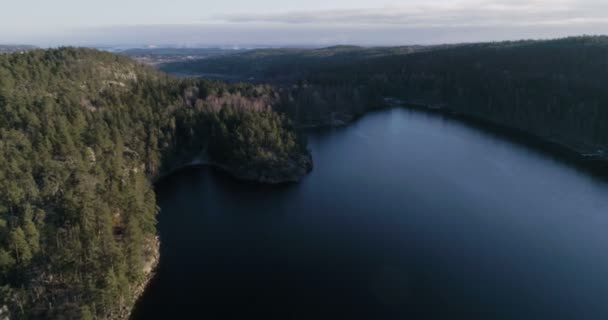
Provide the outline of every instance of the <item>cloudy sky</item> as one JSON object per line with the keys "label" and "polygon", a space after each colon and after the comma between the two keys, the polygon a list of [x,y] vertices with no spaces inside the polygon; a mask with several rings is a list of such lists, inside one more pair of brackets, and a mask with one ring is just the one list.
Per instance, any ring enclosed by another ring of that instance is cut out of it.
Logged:
{"label": "cloudy sky", "polygon": [[321,45],[344,44],[378,45],[447,43],[532,38],[549,38],[583,34],[608,34],[608,0],[405,0],[386,2],[375,0],[131,0],[19,0],[3,5],[0,14],[0,43],[31,43],[44,46],[67,45],[137,45],[160,44],[183,45]]}

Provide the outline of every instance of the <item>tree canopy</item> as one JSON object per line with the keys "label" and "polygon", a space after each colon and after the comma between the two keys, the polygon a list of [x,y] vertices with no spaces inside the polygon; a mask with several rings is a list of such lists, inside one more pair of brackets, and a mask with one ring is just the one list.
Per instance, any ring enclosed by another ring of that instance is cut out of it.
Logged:
{"label": "tree canopy", "polygon": [[61,48],[50,50],[35,50],[22,54],[0,55],[0,287],[0,303],[9,306],[13,317],[115,318],[121,316],[133,303],[133,290],[144,281],[144,267],[151,262],[156,243],[156,201],[151,179],[190,160],[202,152],[209,152],[214,162],[230,164],[253,163],[271,168],[294,152],[306,152],[303,143],[285,118],[269,107],[276,102],[276,94],[271,87],[246,85],[228,85],[217,82],[175,79],[123,57],[88,49]]}

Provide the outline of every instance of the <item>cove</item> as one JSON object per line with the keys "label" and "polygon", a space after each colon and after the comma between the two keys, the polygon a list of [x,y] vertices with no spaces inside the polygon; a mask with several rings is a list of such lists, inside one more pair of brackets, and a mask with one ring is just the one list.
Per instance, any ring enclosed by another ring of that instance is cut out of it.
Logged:
{"label": "cove", "polygon": [[448,118],[412,110],[397,108],[369,114],[345,128],[310,132],[308,139],[316,169],[299,184],[267,186],[239,182],[219,171],[209,168],[185,169],[163,180],[157,187],[161,249],[161,258],[157,273],[134,310],[132,319],[165,319],[170,318],[215,319],[608,319],[608,183],[537,151]]}

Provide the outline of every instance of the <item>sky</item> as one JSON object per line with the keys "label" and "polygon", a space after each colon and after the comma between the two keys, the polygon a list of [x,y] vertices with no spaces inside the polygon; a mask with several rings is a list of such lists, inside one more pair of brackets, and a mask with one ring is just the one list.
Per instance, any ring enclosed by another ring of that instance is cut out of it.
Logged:
{"label": "sky", "polygon": [[1,0],[6,2],[0,11],[0,43],[31,44],[42,46],[75,45],[139,46],[154,45],[199,46],[305,45],[316,46],[341,44],[386,45],[427,44],[549,38],[586,34],[608,34],[608,0],[405,0],[385,2],[381,0],[137,0],[21,0],[17,1]]}

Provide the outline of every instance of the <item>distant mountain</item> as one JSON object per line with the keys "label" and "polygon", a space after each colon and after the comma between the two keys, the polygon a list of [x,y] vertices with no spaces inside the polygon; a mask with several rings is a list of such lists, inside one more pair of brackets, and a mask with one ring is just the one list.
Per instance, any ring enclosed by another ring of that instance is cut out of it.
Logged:
{"label": "distant mountain", "polygon": [[142,63],[153,65],[205,59],[212,57],[223,56],[242,52],[242,50],[225,49],[217,48],[138,48],[115,52],[117,53],[128,56]]}
{"label": "distant mountain", "polygon": [[29,45],[1,45],[0,43],[0,54],[5,53],[23,52],[31,50],[38,48],[37,47]]}

